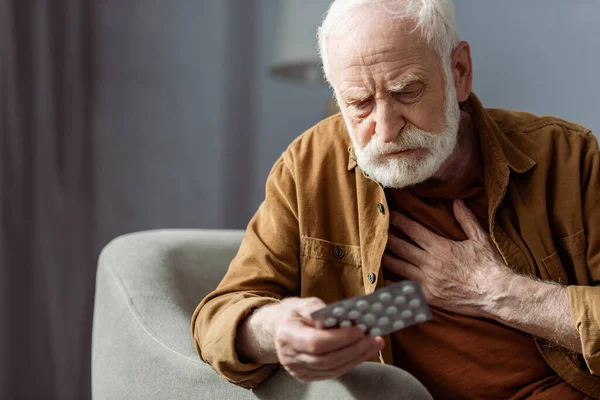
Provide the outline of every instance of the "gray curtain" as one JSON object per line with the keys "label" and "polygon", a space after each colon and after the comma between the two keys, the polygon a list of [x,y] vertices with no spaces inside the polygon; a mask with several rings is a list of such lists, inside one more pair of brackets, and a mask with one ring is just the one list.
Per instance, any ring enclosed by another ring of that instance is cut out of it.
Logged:
{"label": "gray curtain", "polygon": [[91,132],[95,93],[94,78],[94,21],[90,2],[73,0],[45,1],[1,0],[0,5],[0,188],[0,283],[2,287],[0,309],[0,398],[85,398],[89,390],[89,344],[94,275],[94,212],[95,186],[93,172],[94,155]]}
{"label": "gray curtain", "polygon": [[247,195],[252,179],[252,138],[256,129],[253,97],[256,1],[176,0],[124,0],[0,0],[0,399],[85,399],[90,397],[90,346],[96,262],[100,250],[109,240],[122,233],[151,228],[242,228],[256,206],[249,204]]}

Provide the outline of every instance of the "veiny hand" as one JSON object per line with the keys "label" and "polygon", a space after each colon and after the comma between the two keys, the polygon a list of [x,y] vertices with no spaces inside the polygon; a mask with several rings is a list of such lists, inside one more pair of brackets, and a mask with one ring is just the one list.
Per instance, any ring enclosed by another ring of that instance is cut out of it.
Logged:
{"label": "veiny hand", "polygon": [[514,273],[506,265],[494,246],[489,235],[480,225],[475,216],[462,201],[455,201],[453,205],[454,215],[469,239],[462,241],[452,241],[435,234],[420,224],[399,213],[391,213],[391,224],[401,230],[419,246],[411,244],[389,233],[387,251],[382,260],[382,265],[391,271],[406,278],[418,281],[429,304],[450,311],[470,316],[481,317],[489,317],[496,314],[495,305],[502,294],[502,286]]}
{"label": "veiny hand", "polygon": [[367,361],[377,356],[377,352],[383,348],[384,343],[382,338],[368,335],[358,328],[354,327],[322,330],[315,328],[310,317],[311,313],[325,306],[324,302],[317,298],[289,298],[280,302],[281,310],[281,319],[275,326],[274,337],[277,354],[279,361],[291,375],[302,381],[312,381],[336,378],[345,374],[362,362]]}

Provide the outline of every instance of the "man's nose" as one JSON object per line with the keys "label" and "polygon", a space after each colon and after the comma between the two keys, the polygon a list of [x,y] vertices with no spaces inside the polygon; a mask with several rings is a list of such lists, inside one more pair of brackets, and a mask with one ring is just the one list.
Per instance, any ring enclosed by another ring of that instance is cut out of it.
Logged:
{"label": "man's nose", "polygon": [[397,139],[405,125],[405,121],[403,116],[389,104],[382,102],[377,108],[376,132],[382,142],[387,143],[393,142]]}

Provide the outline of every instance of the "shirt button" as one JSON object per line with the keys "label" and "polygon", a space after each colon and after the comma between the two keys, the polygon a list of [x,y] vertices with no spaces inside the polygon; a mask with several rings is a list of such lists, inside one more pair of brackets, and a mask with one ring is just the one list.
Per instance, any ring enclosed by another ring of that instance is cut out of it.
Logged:
{"label": "shirt button", "polygon": [[345,250],[343,248],[339,247],[335,247],[333,251],[334,258],[338,259],[342,259],[343,258],[345,254]]}
{"label": "shirt button", "polygon": [[385,214],[385,208],[383,204],[382,203],[378,203],[377,207],[379,212],[382,214]]}
{"label": "shirt button", "polygon": [[372,273],[369,273],[367,277],[369,282],[372,284],[375,283],[376,279],[376,277],[375,273],[371,272]]}

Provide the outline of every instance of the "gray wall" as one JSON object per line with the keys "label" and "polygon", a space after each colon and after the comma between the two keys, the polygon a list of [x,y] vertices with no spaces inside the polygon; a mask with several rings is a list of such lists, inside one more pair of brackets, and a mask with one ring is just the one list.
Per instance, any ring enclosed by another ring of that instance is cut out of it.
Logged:
{"label": "gray wall", "polygon": [[259,0],[259,7],[258,50],[256,77],[258,90],[256,95],[259,102],[256,150],[256,164],[251,201],[252,209],[256,209],[264,197],[264,186],[266,178],[275,160],[293,139],[325,116],[327,105],[332,95],[327,85],[320,86],[306,85],[286,82],[270,76],[266,73],[271,57],[271,49],[274,42],[278,0]]}
{"label": "gray wall", "polygon": [[293,138],[319,120],[323,115],[329,95],[327,87],[306,87],[276,80],[267,75],[278,3],[274,0],[178,0],[176,8],[170,1],[124,2],[114,0],[99,2],[98,99],[95,129],[96,135],[98,197],[98,243],[102,244],[119,234],[135,230],[155,228],[243,228],[264,196],[264,183],[272,164]]}
{"label": "gray wall", "polygon": [[[177,0],[177,8],[166,0],[124,4],[117,0],[101,2],[98,102],[97,128],[99,244],[126,231],[160,227],[244,227],[264,196],[264,182],[272,164],[293,138],[319,120],[323,114],[330,95],[327,87],[308,87],[280,81],[267,75],[279,0]],[[600,56],[600,28],[594,19],[600,12],[600,2],[589,0],[570,2],[555,0],[455,0],[456,12],[461,35],[472,44],[476,92],[487,106],[527,110],[535,113],[557,115],[600,131],[600,114],[596,110],[596,94],[600,88],[600,76],[596,72]]]}
{"label": "gray wall", "polygon": [[600,89],[600,25],[597,20],[600,13],[600,2],[596,0],[565,1],[561,0],[455,0],[456,16],[462,38],[470,42],[472,49],[475,82],[474,89],[486,106],[524,110],[543,115],[553,115],[582,124],[600,133],[600,119],[598,94]]}

